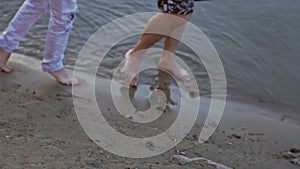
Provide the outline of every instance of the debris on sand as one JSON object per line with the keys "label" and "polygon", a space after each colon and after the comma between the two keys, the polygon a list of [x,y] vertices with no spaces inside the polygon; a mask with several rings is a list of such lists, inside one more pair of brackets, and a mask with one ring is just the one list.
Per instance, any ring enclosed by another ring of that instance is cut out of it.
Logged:
{"label": "debris on sand", "polygon": [[237,139],[241,139],[242,137],[240,135],[236,134],[232,134],[232,138],[233,137]]}
{"label": "debris on sand", "polygon": [[300,153],[300,149],[296,148],[293,148],[289,150],[290,152],[295,153]]}
{"label": "debris on sand", "polygon": [[285,154],[283,156],[288,159],[290,159],[290,162],[296,165],[300,166],[300,157],[299,159],[300,155],[300,149],[294,148],[290,149],[289,151],[285,152]]}
{"label": "debris on sand", "polygon": [[186,156],[182,155],[173,155],[172,157],[172,161],[174,161],[178,163],[176,164],[182,165],[182,166],[193,162],[196,161],[201,161],[199,160],[207,162],[209,165],[213,165],[214,166],[218,169],[233,169],[222,164],[220,164],[216,162],[209,160],[205,158],[199,157],[194,158],[190,158]]}
{"label": "debris on sand", "polygon": [[296,158],[296,155],[293,153],[289,151],[285,153],[284,156],[284,157],[289,159],[294,158]]}
{"label": "debris on sand", "polygon": [[300,166],[300,158],[295,159],[291,160],[291,164],[292,163],[296,165]]}

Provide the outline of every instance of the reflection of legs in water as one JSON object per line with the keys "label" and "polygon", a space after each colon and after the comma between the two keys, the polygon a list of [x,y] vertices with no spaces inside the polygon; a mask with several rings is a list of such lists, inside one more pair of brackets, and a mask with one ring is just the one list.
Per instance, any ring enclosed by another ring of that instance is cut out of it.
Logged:
{"label": "reflection of legs in water", "polygon": [[[135,76],[139,69],[141,59],[144,55],[147,49],[148,49],[157,42],[166,36],[165,49],[171,52],[175,51],[177,47],[178,41],[165,35],[169,35],[174,36],[178,39],[180,39],[182,32],[184,28],[183,26],[187,21],[190,18],[191,14],[185,15],[174,15],[159,13],[152,17],[146,26],[144,32],[135,46],[135,47],[127,52],[125,57],[126,61],[122,71],[126,77],[126,81],[130,82],[130,86],[137,86],[138,82],[138,76]],[[176,77],[182,80],[186,80],[186,74],[181,67],[177,64],[172,56],[167,56],[164,52],[164,58],[161,60],[160,65],[161,67],[166,69]],[[170,64],[165,64],[166,61],[172,61],[172,65]],[[178,27],[183,27],[181,28],[177,30]]]}

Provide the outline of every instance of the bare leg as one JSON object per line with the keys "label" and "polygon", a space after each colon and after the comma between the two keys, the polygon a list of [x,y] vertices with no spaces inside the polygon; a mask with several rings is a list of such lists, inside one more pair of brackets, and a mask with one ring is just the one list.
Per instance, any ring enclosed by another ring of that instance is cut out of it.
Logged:
{"label": "bare leg", "polygon": [[165,70],[172,74],[176,78],[180,80],[187,81],[189,81],[191,78],[190,74],[185,70],[177,63],[175,59],[174,54],[177,48],[179,41],[184,29],[184,25],[180,25],[182,26],[178,27],[171,32],[169,35],[173,37],[166,37],[165,41],[163,54],[161,59],[160,59],[158,67],[163,70]]}
{"label": "bare leg", "polygon": [[157,42],[166,36],[173,29],[185,23],[185,18],[182,16],[178,15],[178,17],[175,17],[174,15],[159,13],[152,17],[147,24],[143,33],[139,40],[133,49],[132,49],[127,52],[125,57],[126,61],[122,71],[126,77],[127,81],[129,82],[130,86],[137,86],[138,82],[138,78],[136,74],[139,68],[141,59],[144,55],[147,49],[148,49]]}
{"label": "bare leg", "polygon": [[163,36],[158,34],[154,34],[144,33],[134,48],[130,50],[126,53],[125,58],[126,59],[124,67],[123,66],[122,71],[126,77],[126,81],[129,82],[130,86],[137,86],[138,84],[138,76],[136,73],[138,72],[140,65],[141,59],[144,55],[147,49],[150,47],[162,38]]}
{"label": "bare leg", "polygon": [[162,21],[161,14],[158,14],[156,15],[150,19],[146,26],[144,31],[137,43],[133,49],[131,49],[126,53],[125,58],[126,59],[124,67],[123,66],[122,71],[126,77],[126,81],[129,82],[130,87],[131,86],[137,86],[138,84],[138,77],[137,73],[139,69],[140,65],[141,59],[144,55],[147,49],[149,48],[164,37],[164,35],[162,34],[156,34],[154,33],[159,31],[155,29],[162,29],[162,31],[167,31],[169,30],[168,25],[162,27]]}
{"label": "bare leg", "polygon": [[138,77],[137,73],[139,69],[142,54],[141,53],[137,54],[138,52],[134,53],[133,52],[132,53],[133,49],[129,49],[125,55],[125,63],[121,71],[125,77],[126,82],[128,82],[130,86],[135,87],[138,85],[138,81],[139,75]]}
{"label": "bare leg", "polygon": [[9,73],[13,71],[13,68],[7,64],[7,62],[10,56],[10,53],[5,52],[4,50],[0,49],[0,71],[2,71],[6,73]]}

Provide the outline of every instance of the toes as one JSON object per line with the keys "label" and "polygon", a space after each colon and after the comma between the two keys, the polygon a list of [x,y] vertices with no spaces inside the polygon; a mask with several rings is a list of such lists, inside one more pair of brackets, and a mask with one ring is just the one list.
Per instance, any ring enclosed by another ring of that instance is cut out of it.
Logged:
{"label": "toes", "polygon": [[128,85],[130,86],[128,87],[137,87],[138,85],[139,80],[138,76],[127,76],[125,80],[125,84]]}
{"label": "toes", "polygon": [[186,75],[182,76],[183,75],[177,75],[177,78],[182,81],[190,81],[191,80],[191,76],[190,75]]}
{"label": "toes", "polygon": [[182,68],[178,70],[177,68],[177,70],[171,69],[160,67],[158,67],[162,70],[166,71],[171,74],[176,78],[179,80],[184,81],[189,81],[193,78],[192,77],[186,70],[182,69]]}
{"label": "toes", "polygon": [[123,79],[126,81],[124,82],[130,85],[128,86],[135,87],[138,85],[138,75],[134,74],[136,73],[129,72],[125,70],[122,72],[121,73],[122,79]]}
{"label": "toes", "polygon": [[179,80],[180,79],[184,81],[188,81],[191,80],[191,75],[185,70],[181,68],[179,72],[178,73]]}
{"label": "toes", "polygon": [[0,71],[7,73],[11,73],[13,71],[13,67],[7,66],[3,66],[5,67],[0,67]]}
{"label": "toes", "polygon": [[75,86],[80,84],[80,81],[77,79],[73,79],[71,83],[72,86]]}
{"label": "toes", "polygon": [[62,85],[69,86],[75,86],[80,84],[80,81],[77,79],[70,79],[72,80],[64,81],[60,81],[59,79],[59,81]]}
{"label": "toes", "polygon": [[48,72],[61,84],[67,86],[72,86],[79,85],[79,83],[80,83],[78,79],[68,75],[65,69],[61,69],[61,70],[53,72]]}
{"label": "toes", "polygon": [[130,82],[130,87],[137,87],[138,85],[138,77],[136,77],[132,78],[132,80]]}
{"label": "toes", "polygon": [[13,70],[13,67],[12,67],[8,65],[7,64],[7,68],[10,70]]}
{"label": "toes", "polygon": [[12,71],[14,70],[13,67],[8,67],[6,71],[8,73],[14,72]]}
{"label": "toes", "polygon": [[190,81],[192,79],[191,76],[185,76],[183,79],[183,81]]}

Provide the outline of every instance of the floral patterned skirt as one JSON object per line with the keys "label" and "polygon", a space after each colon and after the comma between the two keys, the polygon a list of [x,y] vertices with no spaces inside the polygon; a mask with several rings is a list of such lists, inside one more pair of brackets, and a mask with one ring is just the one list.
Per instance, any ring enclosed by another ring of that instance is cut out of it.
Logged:
{"label": "floral patterned skirt", "polygon": [[194,1],[195,0],[158,0],[157,2],[159,9],[160,9],[165,13],[178,14],[185,15],[193,13]]}

